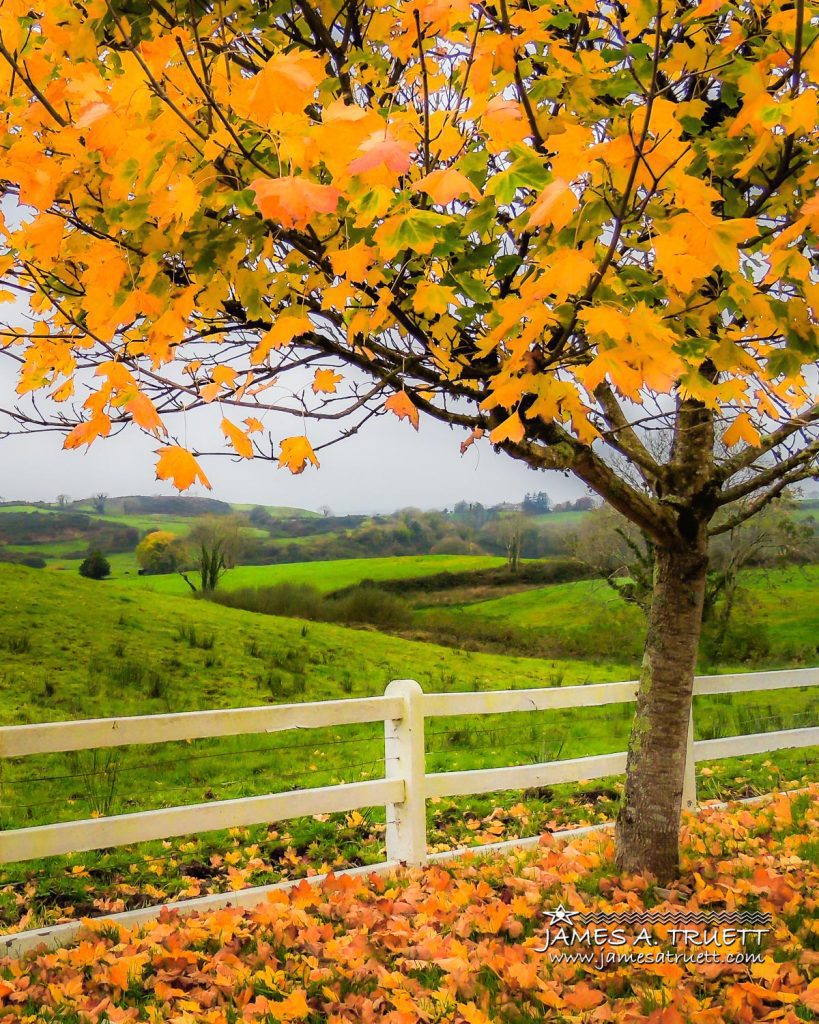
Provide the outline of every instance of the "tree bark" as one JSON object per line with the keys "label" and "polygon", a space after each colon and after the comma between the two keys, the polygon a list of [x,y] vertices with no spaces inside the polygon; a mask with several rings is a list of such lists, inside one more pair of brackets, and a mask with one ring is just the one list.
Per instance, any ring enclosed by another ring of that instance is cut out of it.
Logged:
{"label": "tree bark", "polygon": [[708,559],[706,539],[698,538],[674,548],[657,547],[652,596],[636,711],[632,727],[627,764],[625,792],[616,827],[617,864],[620,870],[653,874],[663,884],[676,877],[679,869],[679,832],[689,718],[702,617]]}

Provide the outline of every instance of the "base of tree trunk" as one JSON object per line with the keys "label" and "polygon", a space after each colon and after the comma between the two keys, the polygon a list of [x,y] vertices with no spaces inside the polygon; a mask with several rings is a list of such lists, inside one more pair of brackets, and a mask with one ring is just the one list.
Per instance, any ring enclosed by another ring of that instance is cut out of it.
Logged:
{"label": "base of tree trunk", "polygon": [[679,873],[679,832],[694,671],[698,652],[708,557],[703,543],[684,550],[656,549],[655,574],[638,698],[629,746],[624,797],[616,825],[616,857],[619,870],[634,873],[649,873],[665,884]]}

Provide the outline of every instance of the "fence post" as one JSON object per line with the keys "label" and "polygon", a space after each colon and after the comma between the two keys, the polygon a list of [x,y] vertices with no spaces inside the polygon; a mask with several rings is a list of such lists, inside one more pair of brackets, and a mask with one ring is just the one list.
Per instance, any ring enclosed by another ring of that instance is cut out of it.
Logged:
{"label": "fence post", "polygon": [[401,719],[385,721],[385,777],[400,778],[404,783],[404,802],[387,806],[386,855],[389,861],[403,862],[409,865],[422,865],[426,858],[425,746],[422,699],[423,691],[415,680],[392,680],[384,691],[386,696],[403,698],[404,714]]}
{"label": "fence post", "polygon": [[697,807],[696,770],[694,755],[694,737],[693,700],[689,716],[689,721],[687,739],[684,783],[682,801],[683,810],[695,811]]}

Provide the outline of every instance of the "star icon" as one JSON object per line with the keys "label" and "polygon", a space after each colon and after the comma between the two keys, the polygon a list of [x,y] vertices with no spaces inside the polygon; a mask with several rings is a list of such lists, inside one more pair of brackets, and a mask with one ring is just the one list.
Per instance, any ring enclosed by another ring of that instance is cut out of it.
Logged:
{"label": "star icon", "polygon": [[567,910],[561,903],[556,909],[545,912],[546,916],[550,918],[550,925],[560,925],[567,924],[571,926],[573,923],[573,919],[579,912]]}

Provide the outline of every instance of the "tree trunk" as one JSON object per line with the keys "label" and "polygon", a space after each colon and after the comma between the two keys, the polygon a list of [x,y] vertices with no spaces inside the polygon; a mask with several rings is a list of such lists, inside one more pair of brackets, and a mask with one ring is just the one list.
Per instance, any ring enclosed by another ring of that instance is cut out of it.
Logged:
{"label": "tree trunk", "polygon": [[617,866],[624,871],[653,874],[663,884],[674,878],[679,870],[679,833],[687,739],[694,673],[700,638],[707,566],[707,548],[704,539],[673,549],[657,547],[651,604],[638,698],[629,747],[624,798],[616,824]]}

